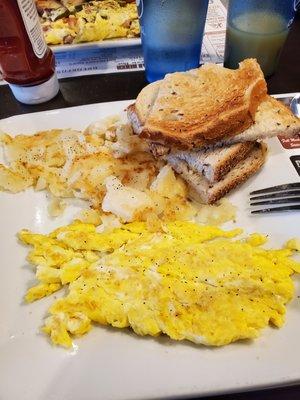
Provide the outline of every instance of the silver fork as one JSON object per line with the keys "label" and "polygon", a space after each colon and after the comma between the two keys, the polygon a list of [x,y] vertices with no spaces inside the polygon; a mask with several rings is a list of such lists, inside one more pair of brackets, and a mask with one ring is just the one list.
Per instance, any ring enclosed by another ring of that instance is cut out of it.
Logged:
{"label": "silver fork", "polygon": [[[263,208],[252,210],[250,214],[272,213],[279,212],[296,211],[300,211],[300,182],[295,183],[290,183],[266,188],[254,191],[250,193],[250,206],[255,206],[272,205],[272,207],[267,208]],[[274,207],[273,206],[280,204],[284,206]]]}
{"label": "silver fork", "polygon": [[[250,206],[259,206],[270,205],[273,206],[269,208],[256,209],[250,212],[253,214],[272,213],[279,212],[296,211],[300,211],[300,182],[296,183],[290,183],[266,188],[259,190],[254,191],[250,193]],[[286,97],[280,98],[279,96],[278,100],[285,102],[287,101],[293,113],[298,117],[300,117],[300,95],[299,93],[292,97],[288,98]],[[278,204],[283,204],[283,206],[273,207]]]}

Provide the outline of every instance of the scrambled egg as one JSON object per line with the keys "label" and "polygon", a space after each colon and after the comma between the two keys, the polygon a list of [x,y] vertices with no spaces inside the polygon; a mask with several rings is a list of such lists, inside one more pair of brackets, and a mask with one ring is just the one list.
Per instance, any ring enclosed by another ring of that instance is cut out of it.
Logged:
{"label": "scrambled egg", "polygon": [[48,209],[51,216],[59,216],[67,206],[66,199],[75,197],[86,201],[92,208],[88,213],[86,209],[78,218],[85,222],[101,221],[108,213],[114,214],[122,223],[137,220],[148,220],[155,224],[155,220],[194,219],[200,222],[218,224],[234,218],[236,209],[224,200],[217,206],[200,206],[192,203],[188,200],[186,187],[182,180],[174,175],[173,170],[161,161],[155,159],[149,151],[147,142],[133,134],[131,126],[127,123],[122,123],[119,117],[110,117],[90,125],[84,132],[67,129],[57,129],[38,133],[34,135],[18,135],[14,138],[3,133],[0,140],[4,148],[7,165],[0,165],[0,189],[15,193],[32,186],[36,190],[48,190],[52,199]]}
{"label": "scrambled egg", "polygon": [[81,336],[90,330],[93,322],[118,328],[131,327],[136,334],[156,336],[163,333],[175,340],[188,340],[198,344],[221,346],[240,339],[256,339],[261,329],[270,324],[280,328],[284,322],[285,304],[293,298],[294,287],[291,275],[295,272],[300,272],[300,264],[290,258],[296,245],[296,241],[289,244],[290,248],[266,250],[259,246],[266,242],[266,236],[254,233],[245,239],[234,239],[242,230],[223,231],[217,227],[199,225],[189,222],[175,221],[155,227],[144,222],[137,222],[121,225],[110,232],[102,231],[93,225],[76,221],[70,225],[58,229],[48,235],[35,234],[25,230],[18,235],[22,242],[34,247],[27,258],[36,268],[37,285],[28,290],[26,297],[28,303],[55,292],[64,285],[69,285],[67,296],[54,301],[42,329],[51,339],[53,343],[67,347],[72,346],[72,336]]}
{"label": "scrambled egg", "polygon": [[66,44],[96,41],[117,38],[127,38],[139,36],[140,30],[138,20],[137,9],[135,3],[120,3],[114,0],[104,0],[100,1],[91,1],[81,6],[79,11],[74,10],[71,15],[52,21],[46,17],[41,18],[41,22],[47,44],[57,45],[58,44]]}

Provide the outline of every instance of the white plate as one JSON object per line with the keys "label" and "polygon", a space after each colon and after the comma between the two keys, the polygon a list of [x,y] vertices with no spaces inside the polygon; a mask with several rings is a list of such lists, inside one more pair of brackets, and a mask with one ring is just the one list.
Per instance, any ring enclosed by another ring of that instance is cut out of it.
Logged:
{"label": "white plate", "polygon": [[120,39],[111,39],[107,40],[90,42],[65,45],[51,45],[50,47],[55,53],[69,51],[83,50],[101,48],[108,48],[125,47],[136,46],[141,45],[141,38],[122,38]]}
{"label": "white plate", "polygon": [[[287,307],[287,322],[281,330],[266,328],[260,338],[252,342],[240,342],[221,348],[208,348],[194,345],[187,342],[181,343],[164,338],[141,338],[126,330],[96,327],[86,336],[76,341],[77,348],[70,351],[51,346],[45,336],[39,334],[39,327],[52,300],[48,298],[26,306],[22,302],[24,293],[33,275],[25,260],[27,250],[17,243],[15,235],[21,228],[28,228],[35,231],[48,232],[54,228],[67,222],[74,210],[70,210],[66,216],[51,221],[47,216],[45,194],[28,191],[17,195],[0,193],[1,242],[0,316],[0,398],[6,400],[98,400],[151,399],[174,398],[178,396],[200,396],[294,383],[300,381],[300,348],[299,343],[300,321],[300,300],[296,297]],[[300,213],[250,217],[248,207],[248,194],[250,190],[285,182],[300,181],[289,159],[289,154],[296,154],[295,150],[288,152],[282,148],[278,140],[274,139],[270,143],[270,156],[264,169],[229,197],[239,207],[238,224],[250,232],[257,231],[269,233],[272,238],[272,244],[280,245],[289,238],[300,234]],[[26,133],[58,127],[83,128],[91,122],[113,113],[121,112],[129,102],[118,102],[92,105],[17,116],[0,121],[0,129],[12,134]],[[296,283],[299,292],[299,279]]]}

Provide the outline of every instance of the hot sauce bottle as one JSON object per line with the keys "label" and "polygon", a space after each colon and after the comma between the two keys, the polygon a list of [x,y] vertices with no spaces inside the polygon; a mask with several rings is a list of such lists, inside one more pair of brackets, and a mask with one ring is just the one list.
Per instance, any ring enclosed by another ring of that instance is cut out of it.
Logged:
{"label": "hot sauce bottle", "polygon": [[55,61],[52,51],[47,46],[44,38],[36,8],[33,0],[0,0],[0,69],[3,75],[4,80],[8,83],[15,97],[21,102],[27,104],[38,104],[49,100],[57,94],[59,89],[58,81],[55,72]]}

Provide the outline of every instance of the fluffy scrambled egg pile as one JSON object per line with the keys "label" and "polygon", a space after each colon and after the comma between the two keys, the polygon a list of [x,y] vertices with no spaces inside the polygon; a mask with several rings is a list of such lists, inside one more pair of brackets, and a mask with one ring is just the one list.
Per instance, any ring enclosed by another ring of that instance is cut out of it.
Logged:
{"label": "fluffy scrambled egg pile", "polygon": [[127,38],[139,36],[140,30],[137,9],[135,2],[130,3],[113,0],[90,1],[72,10],[66,14],[62,14],[62,17],[53,18],[53,13],[58,13],[54,10],[50,16],[46,9],[42,14],[41,22],[47,44],[66,44],[96,41],[117,38]]}
{"label": "fluffy scrambled egg pile", "polygon": [[78,218],[85,222],[100,223],[103,216],[114,214],[122,223],[137,220],[167,220],[195,218],[199,221],[217,224],[234,218],[235,210],[228,202],[223,201],[220,206],[197,206],[188,201],[186,186],[180,179],[175,176],[171,168],[156,160],[148,150],[147,142],[134,135],[130,125],[121,121],[119,117],[110,117],[92,124],[84,132],[67,129],[40,132],[34,135],[19,135],[12,137],[7,134],[0,135],[0,141],[5,151],[6,165],[0,164],[0,190],[16,193],[32,187],[36,190],[47,190],[54,200],[49,204],[50,216],[56,216],[63,212],[68,198],[78,198],[87,202],[93,209],[89,212],[85,211]]}
{"label": "fluffy scrambled egg pile", "polygon": [[64,285],[69,285],[67,295],[55,301],[50,308],[43,330],[50,336],[53,343],[68,347],[72,345],[72,337],[82,335],[89,331],[93,322],[120,328],[131,327],[136,334],[156,336],[162,333],[175,340],[186,339],[198,344],[221,346],[240,339],[256,338],[261,329],[270,324],[281,327],[284,321],[285,305],[293,297],[294,287],[291,276],[295,272],[300,272],[300,264],[290,258],[294,249],[300,249],[298,240],[290,240],[285,249],[267,250],[261,247],[267,238],[259,234],[252,234],[247,239],[234,239],[242,230],[225,231],[216,227],[199,225],[189,222],[176,221],[153,228],[142,222],[124,224],[110,232],[100,232],[94,225],[77,222],[61,228],[48,235],[34,234],[24,230],[19,235],[21,242],[34,247],[27,259],[36,266],[36,274],[39,284],[29,289],[25,297],[28,303],[55,292]]}

